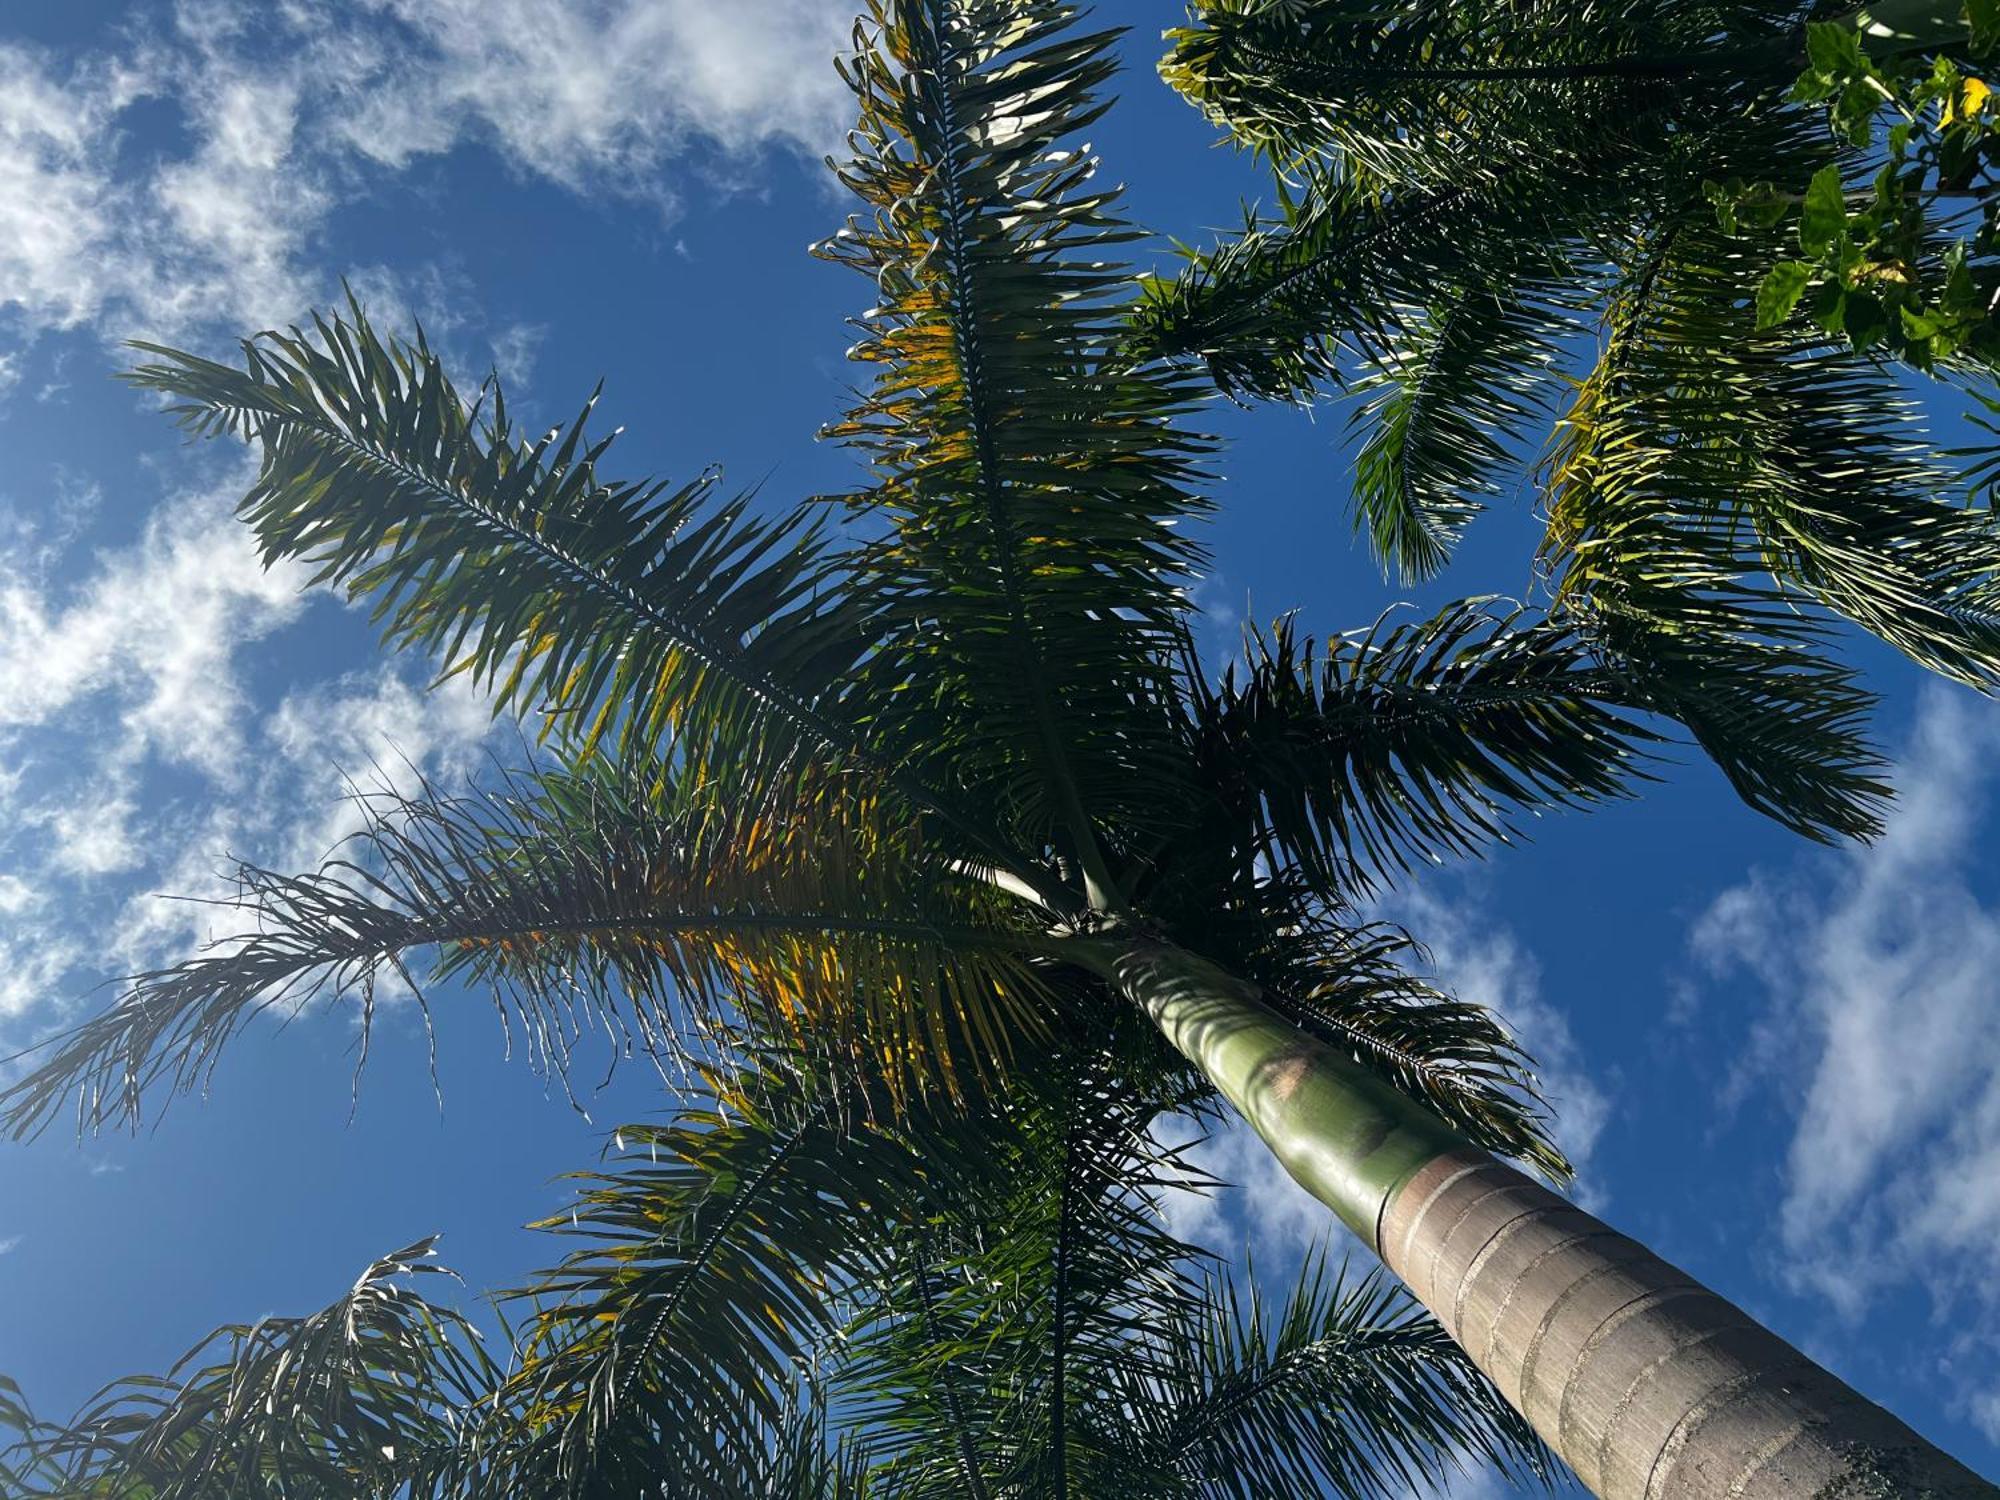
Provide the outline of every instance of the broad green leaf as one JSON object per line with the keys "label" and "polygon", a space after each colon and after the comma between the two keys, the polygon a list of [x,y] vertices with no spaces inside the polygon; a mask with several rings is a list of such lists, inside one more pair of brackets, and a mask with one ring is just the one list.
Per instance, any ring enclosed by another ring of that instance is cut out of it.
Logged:
{"label": "broad green leaf", "polygon": [[1829,164],[1815,174],[1805,194],[1798,237],[1801,248],[1807,255],[1816,257],[1826,252],[1845,231],[1847,216],[1841,171],[1837,165]]}
{"label": "broad green leaf", "polygon": [[1812,280],[1814,269],[1808,262],[1784,261],[1773,266],[1758,290],[1756,301],[1756,325],[1759,330],[1775,328],[1789,317]]}

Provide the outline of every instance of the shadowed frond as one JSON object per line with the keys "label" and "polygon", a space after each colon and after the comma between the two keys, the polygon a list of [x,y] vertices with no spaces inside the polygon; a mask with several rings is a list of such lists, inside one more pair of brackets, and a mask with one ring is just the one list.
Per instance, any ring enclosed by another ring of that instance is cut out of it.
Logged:
{"label": "shadowed frond", "polygon": [[1383,568],[1408,581],[1428,580],[1445,566],[1459,537],[1489,497],[1497,495],[1532,422],[1542,415],[1541,379],[1555,362],[1545,315],[1524,312],[1476,287],[1457,289],[1437,301],[1403,341],[1387,347],[1351,389],[1358,402],[1351,423],[1364,439],[1355,461],[1352,500],[1355,529],[1366,536]]}
{"label": "shadowed frond", "polygon": [[876,483],[849,501],[889,522],[890,533],[866,560],[891,633],[884,653],[921,686],[897,699],[908,739],[1028,841],[1057,836],[1090,865],[1095,824],[1144,825],[1159,817],[1176,769],[1170,755],[1170,634],[1198,548],[1175,526],[1203,508],[1192,492],[1207,443],[1175,425],[1196,394],[1180,377],[1124,363],[1117,303],[1130,275],[1107,258],[1137,235],[1115,216],[1117,191],[1095,181],[1095,161],[1074,138],[1102,113],[1112,34],[1075,35],[1073,7],[1058,0],[873,0],[845,73],[861,104],[853,157],[838,172],[868,208],[818,252],[867,274],[877,291],[852,356],[876,373],[858,408],[828,432],[866,454]]}
{"label": "shadowed frond", "polygon": [[[1134,354],[1201,363],[1221,392],[1236,398],[1303,402],[1368,374],[1369,365],[1408,360],[1410,341],[1426,310],[1439,311],[1471,287],[1499,304],[1522,377],[1573,327],[1601,272],[1594,245],[1606,222],[1628,223],[1633,209],[1622,187],[1644,153],[1639,146],[1615,136],[1552,158],[1500,156],[1455,180],[1382,192],[1325,163],[1309,163],[1276,183],[1273,213],[1248,215],[1241,232],[1206,251],[1191,254],[1178,277],[1150,279],[1129,316]],[[1468,344],[1442,350],[1446,370],[1455,356],[1494,379],[1497,351]]]}
{"label": "shadowed frond", "polygon": [[1381,622],[1366,634],[1335,638],[1323,650],[1298,637],[1290,619],[1252,640],[1250,659],[1240,679],[1232,668],[1194,724],[1204,779],[1234,811],[1244,847],[1268,841],[1326,891],[1368,890],[1375,879],[1511,838],[1510,813],[1581,804],[1624,794],[1655,736],[1620,713],[1621,687],[1577,634],[1518,615],[1498,617],[1473,600],[1411,625]]}
{"label": "shadowed frond", "polygon": [[905,1228],[842,1341],[848,1355],[837,1389],[865,1436],[882,1493],[904,1500],[995,1500],[1010,1495],[1120,1497],[1158,1496],[1164,1473],[1135,1447],[1127,1397],[1153,1374],[1160,1358],[1156,1329],[1192,1294],[1186,1264],[1199,1254],[1173,1237],[1161,1221],[1159,1203],[1166,1191],[1207,1181],[1152,1129],[1162,1115],[1190,1102],[1185,1085],[1163,1077],[1148,1086],[1131,1070],[1114,1073],[1100,1055],[1056,1056],[1031,1087],[1018,1087],[981,1128],[983,1171],[936,1198],[928,1221]]}
{"label": "shadowed frond", "polygon": [[1369,0],[1201,0],[1193,8],[1196,25],[1168,32],[1172,48],[1159,67],[1166,81],[1238,141],[1284,167],[1311,153],[1338,154],[1347,170],[1377,187],[1464,179],[1499,152],[1530,144],[1552,154],[1622,130],[1646,116],[1718,113],[1792,81],[1804,59],[1803,37],[1792,22],[1797,6],[1677,0],[1533,7]]}
{"label": "shadowed frond", "polygon": [[1252,1286],[1246,1299],[1225,1273],[1206,1278],[1200,1300],[1167,1325],[1172,1364],[1155,1401],[1137,1408],[1157,1461],[1183,1477],[1185,1493],[1200,1500],[1310,1500],[1330,1493],[1376,1500],[1443,1485],[1474,1463],[1519,1484],[1547,1483],[1555,1471],[1554,1459],[1451,1339],[1400,1286],[1379,1273],[1352,1280],[1313,1256],[1284,1306],[1273,1310]]}
{"label": "shadowed frond", "polygon": [[996,1066],[1034,1025],[1035,982],[1023,960],[1034,944],[1007,925],[1002,898],[929,855],[908,822],[866,795],[807,796],[796,809],[728,807],[688,779],[643,768],[546,777],[487,796],[364,797],[370,823],[346,851],[304,876],[240,866],[235,901],[248,930],[175,967],[138,976],[118,1005],[62,1037],[40,1068],[0,1093],[0,1120],[22,1135],[41,1129],[72,1098],[83,1126],[135,1122],[147,1094],[189,1091],[205,1081],[226,1044],[259,1013],[295,1014],[318,998],[350,998],[360,1004],[364,1050],[379,983],[393,977],[415,988],[410,952],[431,948],[430,981],[460,980],[489,992],[504,1024],[522,1034],[532,1059],[564,1073],[572,1045],[591,1030],[669,1060],[743,1020],[831,1055],[876,1058],[891,1076],[948,1083],[956,1066]]}
{"label": "shadowed frond", "polygon": [[411,1276],[442,1272],[429,1238],[373,1262],[346,1296],[316,1314],[220,1328],[185,1355],[165,1377],[129,1377],[102,1390],[66,1427],[41,1439],[39,1482],[11,1494],[97,1500],[217,1500],[279,1494],[299,1500],[374,1500],[450,1494],[469,1415],[497,1384],[501,1371],[462,1316],[428,1303],[406,1283]]}

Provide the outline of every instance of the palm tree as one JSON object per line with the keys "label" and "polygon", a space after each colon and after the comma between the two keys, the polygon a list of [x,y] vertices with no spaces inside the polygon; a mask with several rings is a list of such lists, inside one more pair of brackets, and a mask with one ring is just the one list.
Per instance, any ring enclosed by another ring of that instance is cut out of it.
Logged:
{"label": "palm tree", "polygon": [[1525,1479],[1545,1472],[1546,1453],[1440,1329],[1380,1275],[1353,1281],[1311,1263],[1283,1307],[1269,1309],[1160,1228],[1159,1195],[1191,1174],[1150,1129],[1158,1112],[1186,1099],[1183,1072],[1111,1075],[1110,1054],[1145,1067],[1128,1042],[1137,1018],[1106,1008],[1067,1039],[1084,1045],[1021,1086],[969,1108],[932,1101],[896,1117],[780,1056],[737,1074],[668,1124],[625,1128],[615,1160],[583,1178],[574,1208],[542,1227],[582,1246],[511,1299],[531,1305],[512,1361],[491,1357],[465,1319],[416,1295],[412,1279],[438,1270],[429,1241],[377,1260],[339,1302],[310,1316],[218,1330],[163,1380],[118,1381],[61,1428],[18,1415],[16,1496],[204,1500],[274,1492],[296,1497],[639,1496],[764,1500],[947,1496],[1388,1497],[1482,1457]]}
{"label": "palm tree", "polygon": [[[1985,688],[2000,662],[1988,516],[1941,500],[1949,481],[1927,458],[1909,385],[1873,346],[1887,339],[1941,376],[1990,385],[2000,271],[1991,181],[1960,182],[1911,156],[1883,177],[1884,151],[1829,134],[1824,106],[1790,99],[1803,70],[1821,76],[1807,39],[1866,36],[1879,54],[1964,59],[1972,44],[1959,5],[1914,0],[1827,22],[1820,5],[1663,0],[1603,7],[1495,6],[1433,0],[1201,0],[1161,68],[1171,83],[1278,173],[1279,208],[1155,285],[1135,317],[1135,344],[1149,354],[1200,362],[1231,394],[1300,401],[1336,387],[1352,397],[1361,440],[1353,513],[1385,567],[1412,579],[1435,575],[1483,504],[1528,480],[1547,525],[1539,579],[1559,608],[1585,602],[1646,633],[1685,631],[1684,584],[1745,610],[1786,602],[1858,622],[1927,666]],[[1971,322],[1948,338],[1910,331],[1954,320],[1911,289],[1947,286]],[[1831,278],[1798,257],[1805,242],[1843,269]],[[1807,225],[1823,190],[1834,223]]]}
{"label": "palm tree", "polygon": [[[1817,838],[1870,833],[1886,792],[1863,734],[1867,695],[1822,646],[1811,617],[1713,570],[1698,524],[1645,568],[1591,571],[1541,613],[1465,602],[1432,619],[1314,643],[1280,624],[1218,680],[1197,656],[1187,599],[1209,442],[1182,426],[1209,389],[1198,372],[1134,353],[1117,247],[1136,238],[1072,137],[1102,112],[1112,36],[1079,34],[1061,0],[877,0],[843,69],[861,104],[854,159],[840,173],[864,207],[822,252],[867,274],[876,292],[854,353],[875,382],[832,433],[866,458],[866,485],[767,521],[708,477],[686,486],[610,480],[584,415],[535,441],[517,433],[493,384],[464,401],[429,348],[379,337],[359,310],[249,342],[240,368],[161,348],[131,378],[169,396],[190,431],[259,441],[264,465],[241,510],[270,558],[300,558],[375,607],[386,637],[490,683],[500,706],[543,714],[555,766],[482,799],[429,795],[379,818],[359,849],[304,875],[243,869],[244,938],[134,982],[120,1004],[69,1034],[0,1104],[24,1134],[73,1107],[85,1128],[134,1120],[145,1101],[204,1081],[231,1037],[261,1011],[348,996],[369,1022],[379,979],[460,978],[490,989],[507,1024],[560,1073],[581,1033],[601,1028],[669,1068],[714,1073],[747,1036],[792,1050],[813,1076],[877,1080],[840,1135],[1084,1077],[1062,1046],[1082,1015],[1148,1016],[1093,1097],[1124,1109],[1154,1074],[1225,1100],[1413,1292],[1553,1447],[1604,1495],[1758,1493],[1884,1482],[1941,1495],[1992,1495],[1989,1487],[1702,1287],[1497,1159],[1561,1174],[1521,1056],[1489,1016],[1431,991],[1405,971],[1402,935],[1362,921],[1356,903],[1380,882],[1506,836],[1513,815],[1627,794],[1678,723],[1757,808]],[[741,1371],[643,1336],[630,1359],[617,1312],[572,1333],[614,1339],[610,1376],[530,1387],[530,1410],[567,1406],[584,1456],[658,1358],[687,1389],[739,1393]],[[1068,1493],[1074,1445],[1066,1320],[1051,1335],[1045,1430],[1029,1494]],[[1988,530],[1939,522],[1897,557],[1923,579],[1992,563]],[[1868,621],[1983,663],[1983,633],[1909,604]],[[615,1271],[657,1244],[639,1188],[616,1196]],[[897,1263],[906,1302],[967,1250],[943,1235]],[[1045,1315],[1065,1320],[1071,1276],[1059,1234],[1041,1266]],[[524,1371],[553,1381],[570,1345],[554,1334]],[[982,1443],[1011,1439],[1010,1394],[975,1428]],[[978,1494],[983,1449],[935,1484]],[[985,1344],[952,1347],[938,1399]],[[725,1303],[742,1350],[764,1313]],[[1314,1461],[1280,1445],[1261,1471]],[[866,1172],[830,1191],[874,1193]]]}

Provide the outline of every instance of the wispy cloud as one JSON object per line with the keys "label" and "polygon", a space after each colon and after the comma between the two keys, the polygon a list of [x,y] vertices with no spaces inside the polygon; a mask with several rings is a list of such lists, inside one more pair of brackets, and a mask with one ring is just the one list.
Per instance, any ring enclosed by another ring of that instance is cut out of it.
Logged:
{"label": "wispy cloud", "polygon": [[25,1241],[25,1235],[16,1234],[10,1236],[0,1237],[0,1257],[11,1253]]}
{"label": "wispy cloud", "polygon": [[62,586],[46,575],[39,560],[0,555],[0,730],[47,724],[72,708],[111,695],[118,707],[113,764],[121,767],[155,754],[225,780],[242,761],[240,726],[246,695],[231,663],[236,649],[298,616],[303,569],[262,567],[249,532],[233,517],[228,491],[242,487],[233,477],[168,497],[134,545],[111,553],[80,585]]}
{"label": "wispy cloud", "polygon": [[[1926,1290],[1941,1311],[1957,1309],[1957,1353],[1990,1367],[2000,1348],[2000,1297],[1993,1289],[2000,1266],[2000,1031],[1993,1026],[1996,975],[2000,975],[2000,904],[1988,893],[1981,863],[2000,727],[1989,707],[1954,691],[1934,687],[1925,697],[1896,779],[1902,796],[1882,841],[1784,877],[1766,872],[1719,895],[1692,929],[1693,948],[1712,982],[1744,977],[1763,991],[1765,1008],[1734,1091],[1774,1085],[1800,1100],[1778,1219],[1789,1278],[1848,1318],[1860,1318],[1880,1295],[1905,1287]],[[2000,1404],[1974,1401],[1972,1413],[2000,1441]]]}
{"label": "wispy cloud", "polygon": [[308,612],[336,613],[336,603],[301,593],[302,571],[287,566],[267,571],[225,497],[246,478],[232,468],[213,485],[171,493],[134,544],[99,555],[93,569],[72,583],[51,577],[37,548],[0,555],[0,854],[0,1016],[16,1034],[46,1028],[101,976],[168,963],[229,930],[230,914],[183,898],[228,895],[222,871],[232,855],[286,867],[311,866],[360,823],[348,781],[414,792],[420,775],[456,780],[472,773],[493,729],[489,702],[461,679],[426,693],[395,665],[290,688],[275,699],[252,689],[252,673],[299,654]]}
{"label": "wispy cloud", "polygon": [[[518,321],[479,337],[466,311],[478,298],[459,272],[433,265],[334,267],[319,258],[336,215],[421,158],[464,148],[490,152],[523,175],[668,206],[688,182],[723,191],[755,181],[745,154],[773,146],[813,154],[834,144],[850,107],[827,61],[847,40],[846,0],[747,0],[721,7],[652,0],[382,0],[347,7],[269,6],[250,0],[178,0],[135,11],[95,54],[71,55],[0,43],[0,399],[22,400],[23,348],[53,330],[201,338],[290,320],[331,294],[342,271],[391,323],[420,315],[463,372],[528,376],[542,330]],[[247,472],[202,460],[203,482],[174,481],[134,544],[83,561],[70,550],[97,494],[62,477],[0,516],[0,904],[0,1017],[31,1029],[50,1023],[93,969],[168,961],[215,932],[213,911],[151,894],[214,895],[225,855],[308,865],[357,822],[340,776],[398,780],[465,769],[492,729],[486,704],[462,682],[427,696],[395,669],[316,684],[296,671],[309,601],[298,568],[265,569],[231,507]],[[66,913],[85,907],[118,920],[72,923]],[[46,385],[60,390],[62,350]],[[281,659],[279,686],[259,685]]]}
{"label": "wispy cloud", "polygon": [[[48,329],[95,324],[111,335],[182,336],[211,324],[235,329],[289,322],[330,294],[341,270],[315,258],[330,217],[386,174],[466,145],[490,149],[515,170],[581,191],[607,192],[671,206],[692,182],[711,193],[756,181],[739,166],[749,152],[775,145],[815,155],[836,145],[850,108],[828,62],[844,43],[851,10],[842,0],[741,0],[724,7],[661,0],[377,0],[351,7],[269,6],[253,0],[180,0],[163,17],[141,10],[115,49],[79,58],[0,44],[0,302],[26,340]],[[175,119],[179,129],[131,138],[131,111],[143,102]],[[0,346],[0,386],[19,375],[17,350]]]}

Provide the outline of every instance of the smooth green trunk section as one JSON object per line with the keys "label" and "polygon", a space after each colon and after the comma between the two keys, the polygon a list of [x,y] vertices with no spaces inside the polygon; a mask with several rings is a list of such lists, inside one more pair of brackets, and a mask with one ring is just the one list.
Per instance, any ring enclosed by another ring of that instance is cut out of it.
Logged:
{"label": "smooth green trunk section", "polygon": [[1395,1193],[1429,1161],[1466,1143],[1437,1117],[1343,1053],[1307,1035],[1264,1002],[1258,988],[1181,949],[1147,939],[1076,939],[1075,958],[1103,975],[1150,1017],[1172,1043],[1208,1076],[1298,1182],[1378,1253],[1382,1211]]}

